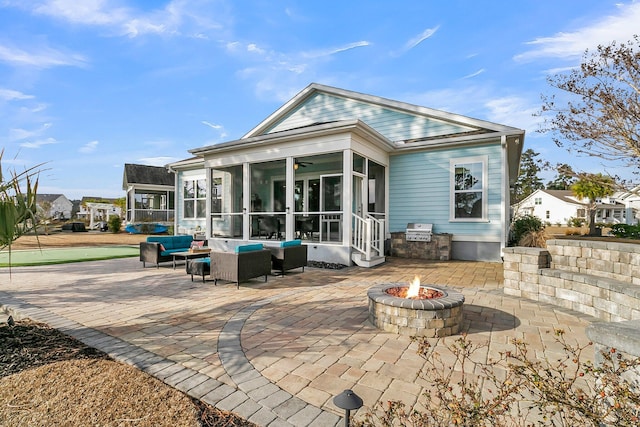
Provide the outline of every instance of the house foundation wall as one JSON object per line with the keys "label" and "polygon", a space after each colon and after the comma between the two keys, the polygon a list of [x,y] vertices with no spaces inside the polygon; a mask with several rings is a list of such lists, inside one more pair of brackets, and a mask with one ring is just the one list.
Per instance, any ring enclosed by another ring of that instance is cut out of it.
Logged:
{"label": "house foundation wall", "polygon": [[437,234],[433,234],[430,242],[417,241],[406,241],[406,232],[391,232],[391,245],[390,252],[391,256],[402,258],[408,258],[432,260],[447,261],[451,259],[452,239],[452,235],[447,233]]}

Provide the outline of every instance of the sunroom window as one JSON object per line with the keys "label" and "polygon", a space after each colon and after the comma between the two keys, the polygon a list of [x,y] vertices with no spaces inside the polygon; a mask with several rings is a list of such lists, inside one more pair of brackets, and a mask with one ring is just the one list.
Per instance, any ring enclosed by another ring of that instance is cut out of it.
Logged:
{"label": "sunroom window", "polygon": [[477,157],[452,160],[450,164],[451,168],[451,175],[452,197],[453,203],[451,209],[451,216],[453,220],[482,220],[486,218],[486,190],[487,160],[485,155]]}
{"label": "sunroom window", "polygon": [[183,194],[184,218],[206,218],[206,179],[199,179],[197,180],[185,180],[183,186]]}

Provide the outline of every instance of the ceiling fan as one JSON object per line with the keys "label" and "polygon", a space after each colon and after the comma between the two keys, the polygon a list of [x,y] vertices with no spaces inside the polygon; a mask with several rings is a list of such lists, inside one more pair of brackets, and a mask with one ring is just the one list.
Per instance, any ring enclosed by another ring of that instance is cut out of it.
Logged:
{"label": "ceiling fan", "polygon": [[301,167],[306,167],[309,165],[313,165],[313,163],[311,162],[306,162],[302,161],[294,160],[294,169],[296,170]]}

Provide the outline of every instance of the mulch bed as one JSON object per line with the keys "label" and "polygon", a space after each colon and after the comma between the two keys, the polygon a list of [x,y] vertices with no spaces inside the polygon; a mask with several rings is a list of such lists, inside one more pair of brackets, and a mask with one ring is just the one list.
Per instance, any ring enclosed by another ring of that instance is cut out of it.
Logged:
{"label": "mulch bed", "polygon": [[[43,324],[28,320],[16,321],[12,327],[6,323],[0,324],[0,381],[4,378],[46,365],[60,362],[84,360],[99,360],[108,361],[118,364],[119,362],[114,361],[105,353],[90,347],[77,340]],[[202,427],[226,426],[231,427],[255,427],[255,424],[249,422],[232,413],[219,410],[196,399],[191,399],[198,413],[199,421]]]}

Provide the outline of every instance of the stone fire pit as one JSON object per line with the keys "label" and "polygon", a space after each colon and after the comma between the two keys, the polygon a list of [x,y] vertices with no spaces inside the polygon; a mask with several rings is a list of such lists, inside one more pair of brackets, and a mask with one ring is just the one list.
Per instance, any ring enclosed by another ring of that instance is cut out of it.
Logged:
{"label": "stone fire pit", "polygon": [[427,299],[416,299],[402,298],[390,295],[387,290],[398,288],[407,287],[406,284],[393,283],[374,286],[368,290],[369,306],[369,320],[378,328],[388,332],[411,336],[442,337],[457,334],[461,328],[463,317],[463,304],[465,299],[463,295],[454,291],[433,286],[419,286],[423,290],[431,290],[442,293],[440,297]]}

